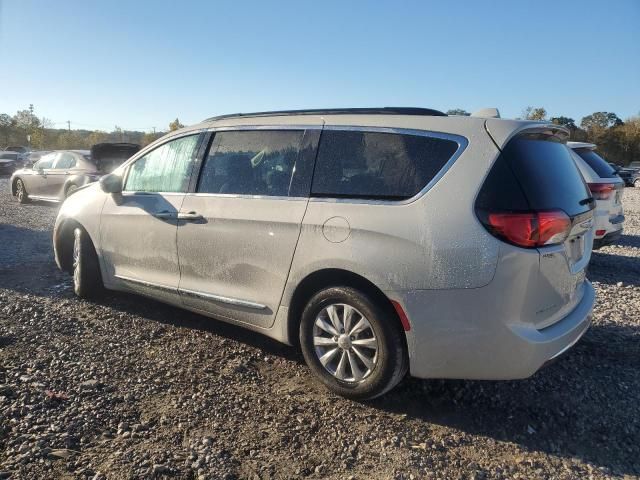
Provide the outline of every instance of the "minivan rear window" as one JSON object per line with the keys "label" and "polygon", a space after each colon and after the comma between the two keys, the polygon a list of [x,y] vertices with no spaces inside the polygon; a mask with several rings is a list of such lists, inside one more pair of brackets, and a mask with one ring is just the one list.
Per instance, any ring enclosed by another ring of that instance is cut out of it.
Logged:
{"label": "minivan rear window", "polygon": [[592,209],[591,196],[584,181],[567,148],[563,143],[552,141],[552,137],[525,134],[515,138],[508,143],[492,168],[478,196],[476,205],[482,209],[489,210],[496,209],[510,211],[529,210],[540,211],[560,209],[572,217]]}
{"label": "minivan rear window", "polygon": [[423,189],[438,173],[457,151],[459,143],[447,139],[418,135],[346,130],[324,130],[321,136],[312,185],[312,196],[322,197],[363,198],[397,200],[411,198]]}
{"label": "minivan rear window", "polygon": [[600,178],[614,178],[616,174],[614,169],[601,157],[593,150],[586,148],[582,148],[573,150],[591,167],[591,168]]}

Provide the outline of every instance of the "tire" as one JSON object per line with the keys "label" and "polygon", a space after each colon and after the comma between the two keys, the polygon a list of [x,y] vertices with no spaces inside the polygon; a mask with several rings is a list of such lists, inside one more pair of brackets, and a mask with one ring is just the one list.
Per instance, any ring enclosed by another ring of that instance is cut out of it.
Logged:
{"label": "tire", "polygon": [[69,197],[72,193],[78,189],[78,186],[74,184],[72,184],[68,186],[65,192],[65,199]]}
{"label": "tire", "polygon": [[634,187],[636,188],[640,188],[640,179],[636,179],[633,184]]}
{"label": "tire", "polygon": [[17,179],[16,182],[16,196],[19,202],[19,203],[24,204],[29,202],[30,200],[25,186],[24,185],[23,181],[21,179]]}
{"label": "tire", "polygon": [[[302,314],[299,336],[302,353],[309,368],[330,390],[344,397],[355,400],[369,400],[388,392],[400,382],[408,370],[408,359],[403,334],[391,308],[385,308],[368,295],[351,287],[331,287],[318,292],[308,302]],[[337,330],[340,326],[349,328]]]}
{"label": "tire", "polygon": [[98,258],[93,245],[86,231],[79,227],[74,228],[72,258],[72,270],[74,289],[75,294],[81,298],[95,298],[102,292],[103,288]]}

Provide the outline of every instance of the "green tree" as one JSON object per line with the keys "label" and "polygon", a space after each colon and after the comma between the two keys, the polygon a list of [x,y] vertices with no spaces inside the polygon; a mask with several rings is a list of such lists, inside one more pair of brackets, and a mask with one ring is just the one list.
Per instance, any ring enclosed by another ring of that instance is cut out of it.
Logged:
{"label": "green tree", "polygon": [[561,116],[557,117],[551,117],[550,120],[553,124],[564,126],[572,130],[576,129],[577,127],[575,123],[575,120],[569,117]]}
{"label": "green tree", "polygon": [[581,121],[581,127],[586,130],[600,130],[622,125],[623,123],[621,119],[614,113],[608,112],[595,112],[590,115],[583,117]]}
{"label": "green tree", "polygon": [[470,113],[463,109],[457,108],[455,109],[453,109],[447,110],[446,114],[449,115],[469,116],[470,116]]}
{"label": "green tree", "polygon": [[547,110],[542,107],[536,108],[529,106],[523,111],[523,118],[527,120],[531,120],[540,121],[546,120],[547,114]]}
{"label": "green tree", "polygon": [[180,123],[179,119],[177,117],[174,121],[169,124],[169,129],[170,131],[174,131],[184,127],[184,125]]}
{"label": "green tree", "polygon": [[0,114],[0,148],[5,147],[9,143],[13,128],[13,120],[10,115],[6,114]]}

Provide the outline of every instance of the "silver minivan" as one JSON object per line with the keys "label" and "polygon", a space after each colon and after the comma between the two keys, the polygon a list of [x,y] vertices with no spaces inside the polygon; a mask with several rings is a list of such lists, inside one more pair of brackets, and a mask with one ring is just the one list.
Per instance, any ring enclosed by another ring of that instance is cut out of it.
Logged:
{"label": "silver minivan", "polygon": [[54,229],[54,246],[58,267],[73,274],[75,292],[82,297],[94,296],[104,288],[138,293],[253,330],[292,345],[299,345],[312,372],[333,391],[353,399],[371,399],[393,388],[407,373],[418,378],[524,379],[577,343],[590,324],[595,292],[584,273],[591,255],[593,236],[593,200],[565,145],[569,132],[554,124],[500,119],[486,111],[470,117],[451,117],[434,110],[411,108],[277,111],[217,117],[169,134],[139,152],[100,182],[77,189],[62,205]]}

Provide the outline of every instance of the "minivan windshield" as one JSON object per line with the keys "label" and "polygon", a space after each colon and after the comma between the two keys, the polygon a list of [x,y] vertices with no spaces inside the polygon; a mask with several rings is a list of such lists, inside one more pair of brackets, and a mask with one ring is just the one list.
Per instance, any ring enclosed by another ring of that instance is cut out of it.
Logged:
{"label": "minivan windshield", "polygon": [[593,150],[586,148],[582,148],[574,150],[594,171],[600,178],[614,178],[616,174],[615,169]]}

